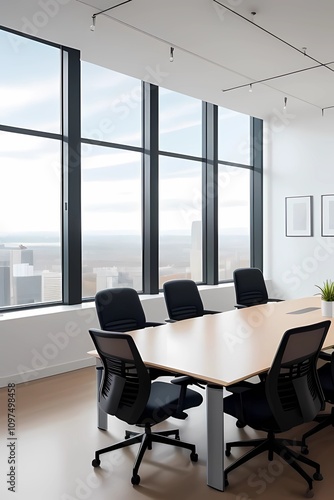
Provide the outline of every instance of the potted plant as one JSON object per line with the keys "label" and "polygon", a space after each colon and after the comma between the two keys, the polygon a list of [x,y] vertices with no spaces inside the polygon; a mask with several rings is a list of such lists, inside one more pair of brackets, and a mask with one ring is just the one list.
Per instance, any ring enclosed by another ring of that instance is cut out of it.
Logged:
{"label": "potted plant", "polygon": [[321,295],[321,306],[322,314],[323,316],[332,317],[334,316],[334,309],[333,305],[334,299],[334,284],[331,280],[327,280],[323,283],[323,287],[316,285],[316,287],[320,289]]}

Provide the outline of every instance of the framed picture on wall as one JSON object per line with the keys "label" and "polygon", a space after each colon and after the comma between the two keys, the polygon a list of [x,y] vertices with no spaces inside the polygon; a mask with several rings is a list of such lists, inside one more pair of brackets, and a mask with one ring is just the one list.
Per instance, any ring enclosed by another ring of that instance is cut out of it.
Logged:
{"label": "framed picture on wall", "polygon": [[322,195],[321,198],[321,236],[334,236],[334,195]]}
{"label": "framed picture on wall", "polygon": [[299,196],[295,197],[285,197],[285,217],[286,237],[296,237],[301,236],[305,237],[313,236],[313,217],[312,213],[313,205],[313,196]]}

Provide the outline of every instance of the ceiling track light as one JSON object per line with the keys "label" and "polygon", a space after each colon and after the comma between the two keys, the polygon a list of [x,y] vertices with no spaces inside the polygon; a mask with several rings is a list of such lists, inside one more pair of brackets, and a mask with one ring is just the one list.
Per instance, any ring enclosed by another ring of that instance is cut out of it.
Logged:
{"label": "ceiling track light", "polygon": [[332,109],[334,108],[334,105],[330,106],[328,106],[321,109],[321,113],[323,117],[324,115],[325,110]]}
{"label": "ceiling track light", "polygon": [[174,47],[170,47],[170,59],[169,57],[170,62],[173,62],[174,60]]}
{"label": "ceiling track light", "polygon": [[286,110],[287,106],[287,97],[284,97],[284,104],[283,109]]}
{"label": "ceiling track light", "polygon": [[249,86],[249,91],[251,94],[253,90],[253,86],[251,83]]}
{"label": "ceiling track light", "polygon": [[92,15],[92,23],[90,27],[91,32],[92,31],[95,31],[95,28],[96,16],[104,13],[115,8],[130,2],[133,0],[124,0],[118,4],[100,11]]}

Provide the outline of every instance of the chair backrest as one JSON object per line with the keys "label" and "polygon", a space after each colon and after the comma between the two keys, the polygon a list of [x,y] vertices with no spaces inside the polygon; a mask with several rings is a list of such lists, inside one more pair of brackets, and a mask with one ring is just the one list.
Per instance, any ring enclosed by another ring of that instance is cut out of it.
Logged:
{"label": "chair backrest", "polygon": [[163,286],[164,296],[169,318],[175,320],[179,320],[202,316],[204,310],[202,301],[196,284],[194,281],[186,279],[182,279],[178,280],[171,280],[164,283]]}
{"label": "chair backrest", "polygon": [[95,305],[101,329],[106,331],[125,332],[138,329],[145,327],[146,319],[137,291],[131,288],[111,288],[97,292],[95,296]]}
{"label": "chair backrest", "polygon": [[145,409],[151,390],[151,384],[150,377],[137,348],[134,341],[130,335],[116,332],[107,332],[96,329],[90,329],[89,332],[102,362],[104,368],[102,381],[99,389],[100,393],[100,406],[106,412],[130,424],[135,424]]}
{"label": "chair backrest", "polygon": [[319,354],[331,323],[327,320],[322,322],[291,329],[286,331],[281,341],[265,382],[266,396],[278,426],[282,431],[287,430],[302,423],[312,421],[319,412],[324,409],[324,398],[317,371],[317,362]]}
{"label": "chair backrest", "polygon": [[241,268],[234,270],[233,277],[236,300],[237,304],[249,306],[268,302],[268,295],[266,286],[262,271],[257,268]]}

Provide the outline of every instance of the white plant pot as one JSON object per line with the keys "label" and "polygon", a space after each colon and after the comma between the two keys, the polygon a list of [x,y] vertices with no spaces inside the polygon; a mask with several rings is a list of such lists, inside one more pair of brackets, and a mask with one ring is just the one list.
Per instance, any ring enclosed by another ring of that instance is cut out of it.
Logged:
{"label": "white plant pot", "polygon": [[321,306],[322,316],[327,317],[333,317],[334,308],[333,305],[334,303],[330,301],[327,301],[321,300]]}

